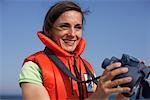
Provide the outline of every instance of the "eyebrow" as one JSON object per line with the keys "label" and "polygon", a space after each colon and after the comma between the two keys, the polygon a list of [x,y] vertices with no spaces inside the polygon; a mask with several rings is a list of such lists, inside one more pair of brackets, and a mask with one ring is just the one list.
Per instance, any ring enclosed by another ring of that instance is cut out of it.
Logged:
{"label": "eyebrow", "polygon": [[71,25],[68,23],[60,23],[60,25]]}
{"label": "eyebrow", "polygon": [[84,24],[77,24],[74,26],[80,26],[81,25],[82,26]]}
{"label": "eyebrow", "polygon": [[[71,24],[67,23],[60,23],[59,26],[62,25],[68,25],[69,26]],[[83,25],[81,24],[77,24],[74,26]]]}

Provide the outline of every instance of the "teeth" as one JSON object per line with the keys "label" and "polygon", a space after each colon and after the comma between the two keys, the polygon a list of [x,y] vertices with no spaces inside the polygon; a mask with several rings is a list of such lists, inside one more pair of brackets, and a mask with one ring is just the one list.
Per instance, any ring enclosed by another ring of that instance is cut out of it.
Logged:
{"label": "teeth", "polygon": [[68,45],[73,45],[75,41],[76,40],[64,40],[66,39],[62,40]]}

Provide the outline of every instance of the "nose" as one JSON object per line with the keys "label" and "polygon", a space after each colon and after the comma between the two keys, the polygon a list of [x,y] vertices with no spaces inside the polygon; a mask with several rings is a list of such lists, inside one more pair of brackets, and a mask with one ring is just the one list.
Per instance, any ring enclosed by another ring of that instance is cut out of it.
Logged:
{"label": "nose", "polygon": [[70,36],[75,36],[76,32],[75,34],[76,31],[74,27],[71,27],[69,33]]}

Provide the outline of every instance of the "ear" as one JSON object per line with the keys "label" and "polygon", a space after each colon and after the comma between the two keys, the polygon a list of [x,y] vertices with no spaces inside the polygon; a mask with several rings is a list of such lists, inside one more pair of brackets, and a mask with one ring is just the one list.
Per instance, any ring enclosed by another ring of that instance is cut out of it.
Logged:
{"label": "ear", "polygon": [[50,39],[51,38],[51,34],[52,32],[53,31],[49,30],[47,31],[46,32],[46,37],[47,35]]}
{"label": "ear", "polygon": [[50,32],[51,34],[50,30],[47,30],[44,26],[43,30],[44,34],[48,37],[51,37]]}

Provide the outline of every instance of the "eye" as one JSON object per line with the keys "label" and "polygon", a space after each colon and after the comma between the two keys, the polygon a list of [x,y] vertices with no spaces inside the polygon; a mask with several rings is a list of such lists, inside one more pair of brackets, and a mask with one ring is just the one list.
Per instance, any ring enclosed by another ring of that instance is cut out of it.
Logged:
{"label": "eye", "polygon": [[78,26],[75,28],[79,29],[82,29],[82,26]]}
{"label": "eye", "polygon": [[82,25],[77,25],[74,27],[78,30],[81,30],[82,29]]}
{"label": "eye", "polygon": [[58,26],[62,29],[64,29],[64,30],[69,28],[69,26],[65,24]]}

